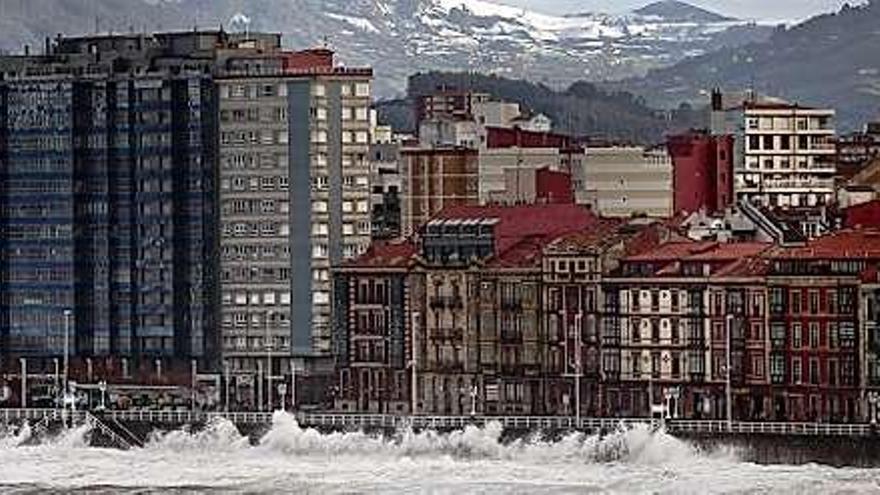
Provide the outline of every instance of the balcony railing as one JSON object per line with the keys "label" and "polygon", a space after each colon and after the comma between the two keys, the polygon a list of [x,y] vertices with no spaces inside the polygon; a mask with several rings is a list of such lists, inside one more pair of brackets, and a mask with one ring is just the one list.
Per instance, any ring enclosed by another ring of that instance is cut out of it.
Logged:
{"label": "balcony railing", "polygon": [[451,309],[459,309],[463,308],[463,301],[461,297],[457,296],[435,296],[430,298],[429,304],[432,309],[442,309],[446,308]]}

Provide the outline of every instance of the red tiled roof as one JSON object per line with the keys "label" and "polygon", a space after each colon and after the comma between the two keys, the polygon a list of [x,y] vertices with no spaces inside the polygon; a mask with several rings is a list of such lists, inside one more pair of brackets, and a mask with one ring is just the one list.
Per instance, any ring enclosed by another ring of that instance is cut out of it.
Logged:
{"label": "red tiled roof", "polygon": [[702,250],[709,249],[717,245],[717,242],[676,241],[662,244],[651,250],[625,258],[624,261],[631,262],[661,262],[676,261],[681,259],[698,253]]}
{"label": "red tiled roof", "polygon": [[409,240],[401,240],[397,241],[383,242],[379,241],[372,243],[366,252],[357,258],[344,264],[343,267],[358,268],[401,268],[407,266],[417,251],[416,246]]}
{"label": "red tiled roof", "polygon": [[749,257],[753,257],[766,251],[773,246],[768,243],[744,242],[740,243],[726,243],[718,244],[710,249],[702,250],[685,258],[686,261],[718,261],[735,260]]}
{"label": "red tiled roof", "polygon": [[620,237],[618,229],[623,223],[623,219],[610,219],[602,218],[595,225],[588,229],[576,231],[568,234],[563,235],[554,240],[548,247],[558,252],[571,251],[579,251],[597,247]]}
{"label": "red tiled roof", "polygon": [[821,237],[809,242],[805,247],[776,248],[767,253],[768,257],[775,259],[850,259],[854,258],[861,259],[880,260],[880,228],[867,228],[863,229],[846,229]]}
{"label": "red tiled roof", "polygon": [[747,258],[741,258],[719,269],[713,276],[720,278],[755,277],[760,277],[769,273],[769,263],[767,259],[760,257],[749,257]]}

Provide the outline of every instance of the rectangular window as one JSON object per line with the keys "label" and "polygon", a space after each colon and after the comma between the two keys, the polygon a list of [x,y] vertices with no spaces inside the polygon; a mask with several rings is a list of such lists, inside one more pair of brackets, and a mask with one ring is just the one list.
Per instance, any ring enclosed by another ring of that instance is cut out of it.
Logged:
{"label": "rectangular window", "polygon": [[360,97],[370,97],[370,83],[357,83],[355,86],[355,96]]}
{"label": "rectangular window", "polygon": [[802,366],[800,358],[792,358],[792,383],[796,384],[800,384],[802,381]]}
{"label": "rectangular window", "polygon": [[794,290],[790,292],[791,313],[794,315],[800,315],[802,310],[801,303],[801,290]]}
{"label": "rectangular window", "polygon": [[803,343],[802,340],[802,325],[799,323],[793,323],[791,329],[792,327],[792,347],[796,349],[801,348]]}
{"label": "rectangular window", "polygon": [[773,375],[773,383],[780,383],[784,382],[785,370],[785,359],[783,355],[773,355],[770,360],[771,370],[771,375]]}
{"label": "rectangular window", "polygon": [[811,358],[809,362],[810,383],[817,386],[820,382],[819,361],[817,358]]}
{"label": "rectangular window", "polygon": [[818,322],[809,322],[809,344],[811,348],[816,349],[820,347],[820,327]]}
{"label": "rectangular window", "polygon": [[785,347],[786,335],[786,327],[784,323],[780,323],[776,322],[771,324],[771,342],[773,347],[778,348]]}
{"label": "rectangular window", "polygon": [[763,358],[760,356],[752,356],[752,374],[759,378],[763,376]]}

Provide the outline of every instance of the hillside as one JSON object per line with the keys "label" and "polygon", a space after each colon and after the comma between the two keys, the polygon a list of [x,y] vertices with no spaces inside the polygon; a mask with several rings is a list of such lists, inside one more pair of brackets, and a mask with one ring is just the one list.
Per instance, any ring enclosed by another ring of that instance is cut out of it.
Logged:
{"label": "hillside", "polygon": [[667,132],[705,125],[705,114],[683,107],[673,112],[661,113],[647,106],[644,101],[627,92],[606,92],[589,83],[583,82],[576,83],[563,91],[556,91],[544,85],[492,76],[469,73],[446,73],[433,72],[413,75],[409,80],[408,100],[385,101],[377,105],[380,115],[380,120],[402,131],[413,131],[414,119],[411,112],[413,105],[421,96],[432,93],[438,88],[469,90],[488,93],[497,98],[520,103],[524,108],[550,116],[555,121],[555,130],[575,135],[597,137],[646,144],[660,143]]}
{"label": "hillside", "polygon": [[880,117],[880,27],[880,0],[873,0],[864,6],[843,8],[839,13],[819,16],[791,28],[778,28],[769,40],[734,48],[727,48],[680,62],[670,67],[652,71],[645,77],[606,86],[613,89],[633,91],[655,104],[676,105],[682,101],[705,101],[705,93],[715,86],[730,90],[741,90],[751,87],[763,93],[779,96],[804,104],[822,105],[837,108],[840,129],[852,129],[871,119]]}

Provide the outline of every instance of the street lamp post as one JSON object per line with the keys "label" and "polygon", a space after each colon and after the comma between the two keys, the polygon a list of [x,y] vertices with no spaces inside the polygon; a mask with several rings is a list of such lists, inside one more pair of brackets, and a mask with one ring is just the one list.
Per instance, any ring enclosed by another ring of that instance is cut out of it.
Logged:
{"label": "street lamp post", "polygon": [[224,385],[225,391],[224,404],[224,408],[225,412],[229,412],[230,397],[230,374],[229,361],[224,359]]}
{"label": "street lamp post", "polygon": [[726,361],[725,365],[726,369],[725,388],[726,398],[725,400],[726,410],[727,431],[731,431],[732,427],[732,401],[731,378],[731,370],[732,366],[731,357],[732,334],[733,326],[733,315],[729,313],[726,317],[727,326],[726,339]]}
{"label": "street lamp post", "polygon": [[281,403],[281,411],[286,411],[286,406],[285,399],[287,391],[287,387],[285,383],[280,383],[278,386],[278,391]]}
{"label": "street lamp post", "polygon": [[580,381],[582,374],[582,351],[581,330],[583,314],[581,313],[575,315],[575,354],[574,367],[575,397],[575,415],[576,425],[580,428],[581,412],[581,387]]}
{"label": "street lamp post", "polygon": [[296,376],[296,363],[292,358],[290,362],[291,384],[291,388],[290,392],[291,398],[291,407],[292,411],[295,411],[297,406],[296,401]]}
{"label": "street lamp post", "polygon": [[258,359],[257,363],[257,374],[255,378],[255,387],[257,395],[256,400],[255,408],[257,411],[261,411],[263,407],[263,362]]}
{"label": "street lamp post", "polygon": [[68,383],[69,375],[69,345],[70,323],[72,312],[70,309],[65,309],[63,313],[65,320],[65,328],[63,346],[64,355],[63,356],[63,372],[62,389],[65,396],[69,393],[69,387]]}
{"label": "street lamp post", "polygon": [[266,365],[266,410],[271,412],[273,408],[272,399],[272,365],[271,354],[273,346],[271,345],[270,327],[269,323],[272,316],[272,312],[267,312],[265,318],[264,326],[265,326]]}
{"label": "street lamp post", "polygon": [[21,408],[27,408],[27,362],[26,358],[20,358],[21,387]]}
{"label": "street lamp post", "polygon": [[878,405],[880,405],[880,393],[874,391],[870,391],[867,396],[867,400],[869,404],[869,408],[870,422],[872,426],[876,427],[878,419],[877,417],[878,409]]}
{"label": "street lamp post", "polygon": [[649,405],[648,410],[650,419],[653,419],[654,395],[653,397],[653,364],[652,359],[650,355],[645,355],[643,359],[645,363],[645,367],[648,371],[648,378],[649,386],[648,393]]}
{"label": "street lamp post", "polygon": [[194,358],[191,362],[191,375],[190,394],[191,404],[190,408],[193,412],[196,408],[196,396],[197,374],[197,362]]}
{"label": "street lamp post", "polygon": [[471,405],[470,414],[472,417],[476,415],[476,404],[478,392],[478,388],[476,384],[473,384],[470,391]]}
{"label": "street lamp post", "polygon": [[412,330],[411,334],[412,354],[410,363],[411,371],[411,415],[417,414],[418,397],[417,380],[417,357],[418,353],[417,340],[417,336],[419,328],[419,312],[412,312]]}

